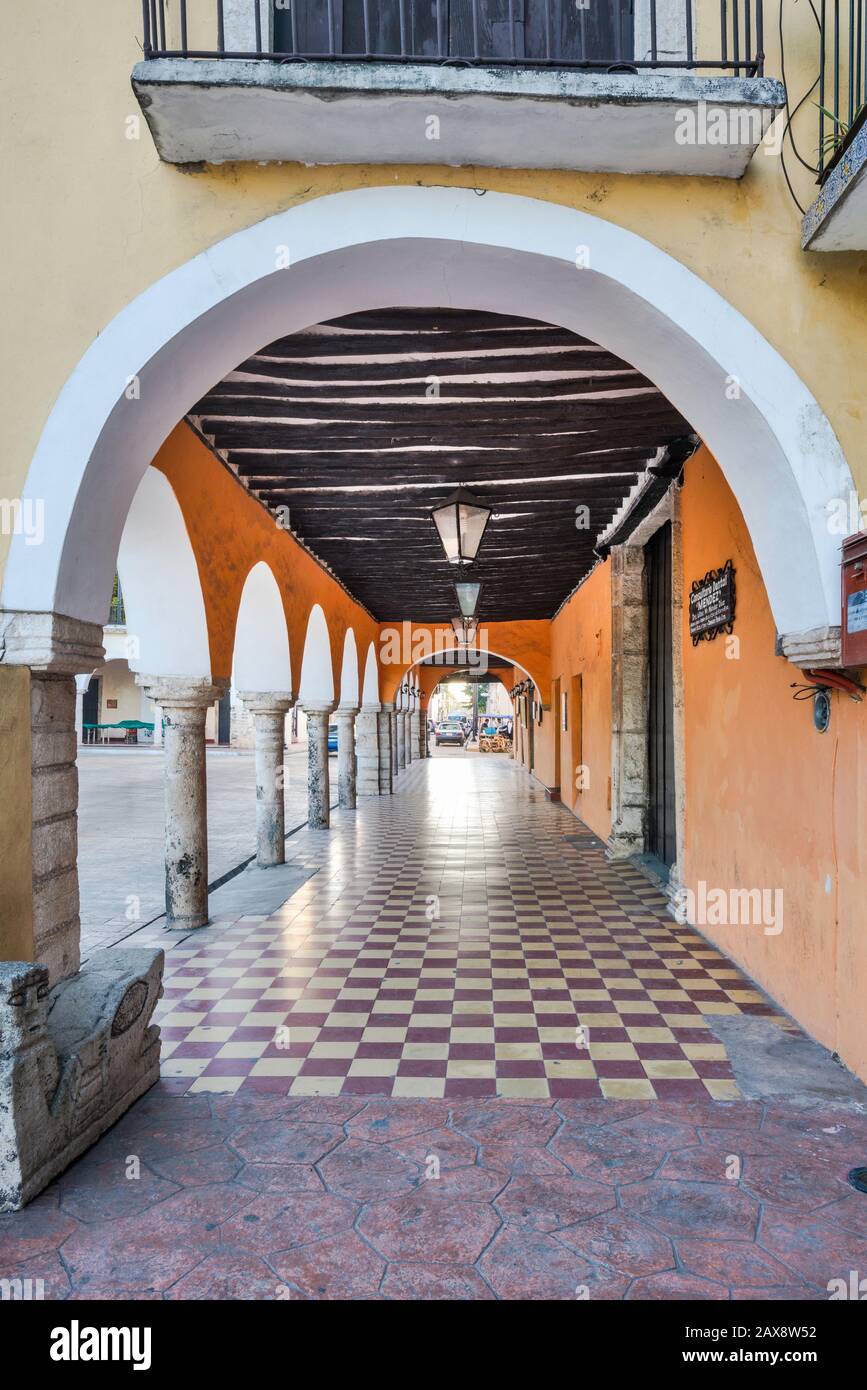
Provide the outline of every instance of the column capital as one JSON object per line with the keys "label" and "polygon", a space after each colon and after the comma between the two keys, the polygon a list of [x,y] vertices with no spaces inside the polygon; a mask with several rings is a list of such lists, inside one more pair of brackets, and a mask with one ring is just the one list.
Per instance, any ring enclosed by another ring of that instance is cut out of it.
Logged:
{"label": "column capital", "polygon": [[387,713],[387,714],[396,713],[396,706],[394,702],[390,702],[382,701],[380,704],[380,712]]}
{"label": "column capital", "polygon": [[228,679],[211,680],[184,676],[151,676],[144,674],[136,674],[136,684],[143,688],[146,695],[163,709],[205,709],[223,696],[229,685]]}
{"label": "column capital", "polygon": [[26,666],[36,671],[59,675],[71,675],[89,673],[104,660],[103,631],[100,625],[52,612],[15,612],[0,612],[0,664]]}
{"label": "column capital", "polygon": [[344,717],[356,717],[360,711],[358,705],[338,705],[334,712],[337,719]]}
{"label": "column capital", "polygon": [[841,666],[841,628],[837,626],[827,626],[802,632],[783,634],[778,638],[778,649],[792,664],[801,668],[832,668]]}
{"label": "column capital", "polygon": [[334,712],[337,706],[335,701],[315,700],[308,700],[306,701],[302,698],[299,702],[301,708],[307,717],[329,715]]}
{"label": "column capital", "polygon": [[239,692],[237,694],[251,714],[266,713],[285,715],[295,705],[295,697],[289,692]]}
{"label": "column capital", "polygon": [[383,711],[384,706],[378,702],[366,702],[362,704],[359,712],[363,714],[377,714]]}

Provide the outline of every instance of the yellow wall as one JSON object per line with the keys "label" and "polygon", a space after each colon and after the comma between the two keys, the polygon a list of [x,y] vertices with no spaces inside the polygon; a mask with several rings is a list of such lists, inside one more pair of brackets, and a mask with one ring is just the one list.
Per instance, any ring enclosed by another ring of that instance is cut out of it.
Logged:
{"label": "yellow wall", "polygon": [[[20,495],[35,444],[59,390],[90,343],[120,309],[161,276],[225,236],[292,205],[334,191],[362,186],[418,183],[493,188],[573,206],[632,229],[680,259],[741,310],[790,362],[820,402],[837,432],[863,496],[867,491],[867,432],[864,427],[863,363],[867,358],[867,254],[807,255],[799,250],[799,214],[785,188],[778,156],[757,155],[743,181],[426,167],[224,166],[193,174],[160,163],[142,119],[139,139],[127,139],[127,118],[141,115],[128,81],[139,51],[140,7],[136,1],[67,0],[63,7],[9,4],[0,13],[0,50],[7,56],[3,215],[5,322],[0,373],[16,409],[8,413],[0,466],[0,497]],[[815,25],[787,8],[787,72],[795,89],[816,74]],[[764,7],[769,75],[778,74],[775,2]],[[804,151],[811,152],[811,103],[802,110]],[[810,178],[797,171],[802,200],[811,196]],[[0,560],[9,540],[0,536]]]}
{"label": "yellow wall", "polygon": [[[560,733],[560,758],[559,779],[562,799],[600,838],[607,839],[611,828],[610,793],[611,739],[611,595],[610,562],[598,566],[567,603],[551,624],[552,677],[560,680],[560,691],[569,695],[567,716],[569,727]],[[580,762],[586,770],[583,790],[578,790],[576,782],[577,760],[575,742],[579,713],[576,709],[574,677],[581,678],[581,729]]]}
{"label": "yellow wall", "polygon": [[830,728],[823,736],[812,728],[812,702],[795,702],[791,686],[800,674],[774,652],[775,629],[753,551],[739,508],[715,462],[704,450],[688,463],[682,501],[684,588],[731,557],[736,569],[738,659],[727,659],[725,637],[691,646],[686,603],[683,614],[686,810],[685,883],[693,889],[701,878],[709,885],[783,889],[783,931],[771,936],[754,926],[702,928],[777,998],[809,1031],[863,1076],[867,1075],[867,1035],[863,1024],[867,987],[867,706],[835,693]]}

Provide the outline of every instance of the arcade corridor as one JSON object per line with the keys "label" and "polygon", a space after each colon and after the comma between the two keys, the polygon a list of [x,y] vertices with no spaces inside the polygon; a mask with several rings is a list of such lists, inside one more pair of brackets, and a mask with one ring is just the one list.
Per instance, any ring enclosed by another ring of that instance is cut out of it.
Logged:
{"label": "arcade corridor", "polygon": [[[167,955],[161,1083],[25,1211],[0,1218],[0,1243],[8,1276],[43,1280],[46,1298],[281,1299],[826,1299],[829,1281],[858,1263],[865,1239],[861,1198],[845,1182],[867,1139],[863,1089],[771,1007],[734,965],[696,934],[667,918],[660,893],[634,869],[608,864],[598,843],[507,759],[448,751],[414,764],[397,793],[336,814],[330,832],[304,830],[288,841],[292,867],[308,878],[276,913],[220,921],[183,938],[158,933]],[[715,1031],[721,1021],[759,1024],[778,1038],[758,1056],[737,1040],[731,1057]],[[741,1067],[750,1084],[764,1074],[768,1091],[743,1098],[735,1076]],[[130,1154],[141,1163],[140,1180],[126,1180]],[[763,1062],[791,1048],[777,1074]]]}

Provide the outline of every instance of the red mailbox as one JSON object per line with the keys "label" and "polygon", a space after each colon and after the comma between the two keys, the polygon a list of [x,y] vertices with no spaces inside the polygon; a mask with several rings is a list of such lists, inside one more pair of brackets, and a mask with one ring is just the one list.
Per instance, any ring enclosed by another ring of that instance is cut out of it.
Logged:
{"label": "red mailbox", "polygon": [[863,531],[846,539],[842,546],[842,662],[844,667],[854,668],[867,666],[867,531]]}

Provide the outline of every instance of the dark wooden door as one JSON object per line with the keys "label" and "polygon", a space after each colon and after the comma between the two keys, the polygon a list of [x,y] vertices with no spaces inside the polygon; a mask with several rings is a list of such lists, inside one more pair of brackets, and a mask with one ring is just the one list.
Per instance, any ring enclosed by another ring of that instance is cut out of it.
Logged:
{"label": "dark wooden door", "polygon": [[666,523],[653,537],[645,549],[648,592],[649,626],[649,678],[650,682],[648,712],[649,784],[648,851],[669,868],[676,859],[673,712],[672,627],[672,535],[670,523]]}

